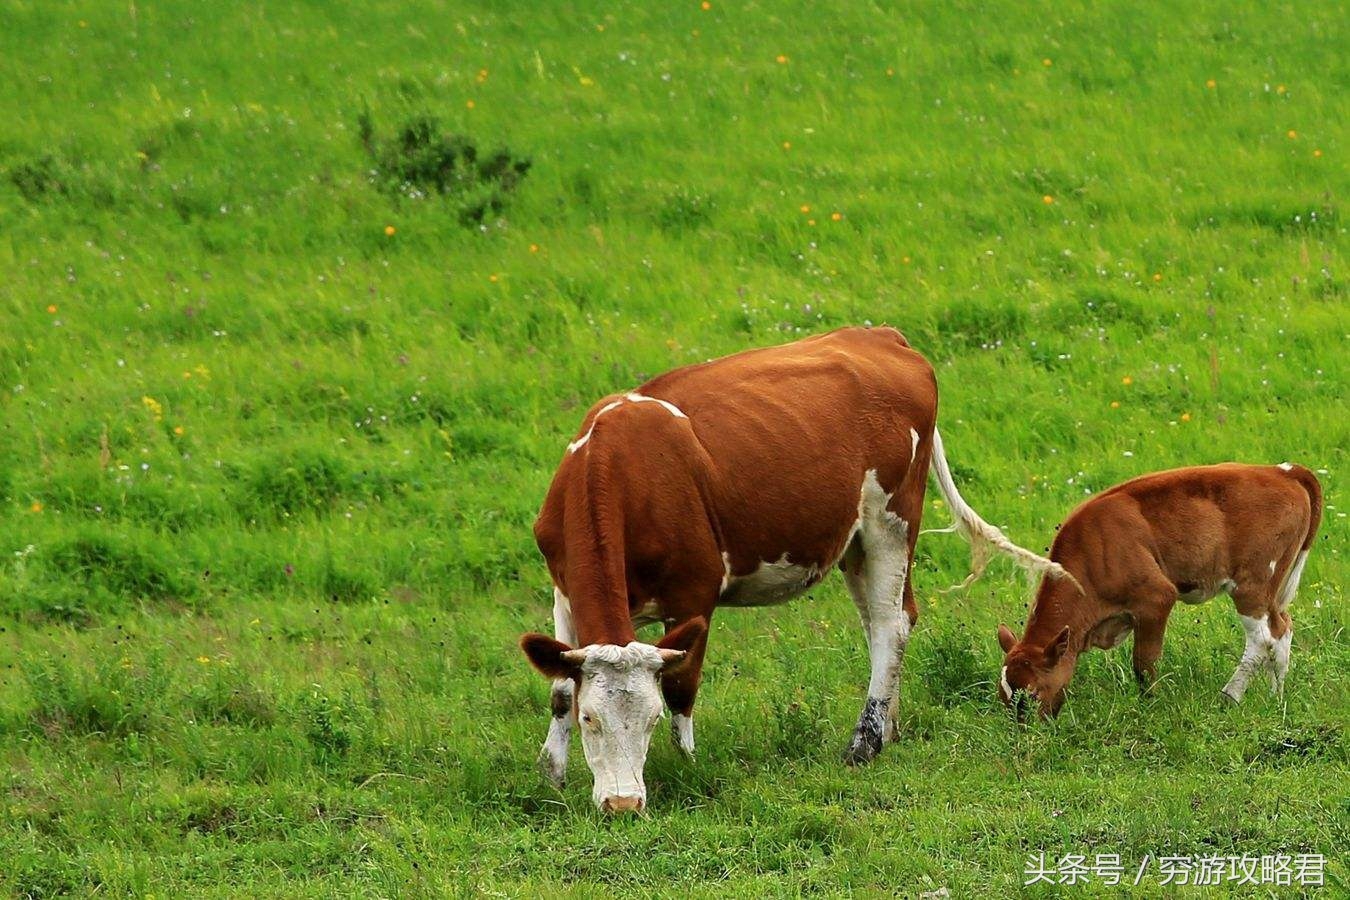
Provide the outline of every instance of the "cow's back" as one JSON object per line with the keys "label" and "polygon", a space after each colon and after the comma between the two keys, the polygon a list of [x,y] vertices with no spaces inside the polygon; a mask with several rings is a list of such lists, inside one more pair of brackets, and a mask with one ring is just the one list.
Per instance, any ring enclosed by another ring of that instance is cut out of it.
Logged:
{"label": "cow's back", "polygon": [[917,442],[930,442],[936,417],[937,389],[932,367],[893,328],[848,328],[790,344],[746,352],[664,374],[638,388],[640,394],[667,401],[687,416],[690,430],[710,462],[714,501],[734,557],[772,559],[789,547],[834,547],[857,517],[860,483],[871,469],[886,492],[894,492],[908,473]]}

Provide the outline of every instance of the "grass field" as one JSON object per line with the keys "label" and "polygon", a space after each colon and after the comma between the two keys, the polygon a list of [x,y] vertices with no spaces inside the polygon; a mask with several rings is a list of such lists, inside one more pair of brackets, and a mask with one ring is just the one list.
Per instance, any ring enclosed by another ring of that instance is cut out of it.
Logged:
{"label": "grass field", "polygon": [[[48,2],[0,0],[0,442],[0,890],[17,895],[404,896],[459,894],[877,894],[1019,895],[1028,853],[1118,853],[1130,872],[1145,856],[1325,853],[1329,895],[1350,891],[1350,647],[1344,490],[1350,444],[1347,21],[1336,4],[737,3],[599,4]],[[1029,591],[1005,562],[966,593],[938,594],[963,575],[967,548],[950,535],[922,539],[914,576],[922,612],[902,682],[901,741],[862,771],[838,762],[866,689],[867,657],[851,603],[836,577],[793,606],[718,615],[697,715],[699,759],[679,759],[661,728],[646,769],[652,815],[610,822],[594,813],[579,748],[563,793],[548,788],[533,766],[546,727],[548,683],[528,668],[514,640],[549,623],[550,589],[529,528],[553,469],[588,403],[676,365],[866,320],[898,325],[938,368],[947,451],[968,501],[1037,550],[1083,495],[1141,472],[1194,462],[1298,460],[1322,474],[1328,513],[1296,602],[1293,665],[1283,703],[1257,683],[1237,710],[1216,702],[1244,640],[1226,599],[1174,615],[1155,696],[1137,696],[1125,649],[1086,657],[1060,721],[1018,729],[997,707],[997,622],[1023,622]],[[1171,896],[1154,874],[1140,893]]]}

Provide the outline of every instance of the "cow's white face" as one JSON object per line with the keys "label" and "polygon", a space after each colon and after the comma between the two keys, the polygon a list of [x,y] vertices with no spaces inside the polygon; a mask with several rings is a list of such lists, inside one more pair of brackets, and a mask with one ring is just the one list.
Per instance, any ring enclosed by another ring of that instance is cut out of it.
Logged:
{"label": "cow's white face", "polygon": [[635,641],[623,647],[615,645],[592,645],[563,655],[580,662],[581,676],[576,708],[585,758],[594,778],[592,797],[597,807],[606,812],[641,811],[647,802],[643,771],[652,735],[664,709],[657,675],[667,662],[663,655],[684,654]]}
{"label": "cow's white face", "polygon": [[625,645],[593,644],[575,649],[555,639],[536,633],[523,636],[521,648],[538,671],[554,679],[572,679],[578,686],[575,706],[585,757],[594,778],[592,798],[599,810],[610,813],[643,811],[647,800],[643,771],[651,737],[665,707],[659,680],[663,673],[669,675],[685,661],[689,650],[706,638],[706,620],[699,616],[668,632],[657,645],[634,641]]}

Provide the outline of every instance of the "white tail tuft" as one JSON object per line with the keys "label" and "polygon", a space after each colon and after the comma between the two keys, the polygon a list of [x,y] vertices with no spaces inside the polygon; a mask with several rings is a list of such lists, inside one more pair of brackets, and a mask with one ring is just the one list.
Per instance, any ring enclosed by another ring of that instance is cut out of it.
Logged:
{"label": "white tail tuft", "polygon": [[1309,551],[1305,549],[1300,551],[1290,569],[1285,575],[1277,594],[1277,604],[1280,609],[1285,609],[1293,599],[1298,588]]}
{"label": "white tail tuft", "polygon": [[1068,578],[1082,593],[1082,587],[1073,576],[1059,564],[1011,542],[1002,531],[984,520],[965,502],[957,489],[946,459],[940,434],[935,426],[932,437],[933,449],[930,467],[944,500],[954,516],[953,524],[937,531],[941,533],[957,532],[971,544],[971,571],[964,581],[949,590],[966,588],[982,575],[995,551],[1005,553],[1033,579],[1044,574],[1054,578]]}

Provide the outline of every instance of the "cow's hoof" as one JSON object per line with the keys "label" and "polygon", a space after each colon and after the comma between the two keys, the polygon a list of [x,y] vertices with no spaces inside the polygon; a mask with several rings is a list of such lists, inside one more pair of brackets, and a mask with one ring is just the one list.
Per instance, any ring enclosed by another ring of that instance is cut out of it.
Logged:
{"label": "cow's hoof", "polygon": [[883,744],[881,735],[875,733],[856,730],[849,746],[843,754],[843,760],[845,764],[852,766],[864,765],[871,762],[881,750]]}
{"label": "cow's hoof", "polygon": [[1219,696],[1222,705],[1232,707],[1239,705],[1241,701],[1241,697],[1230,693],[1228,688],[1220,689]]}

